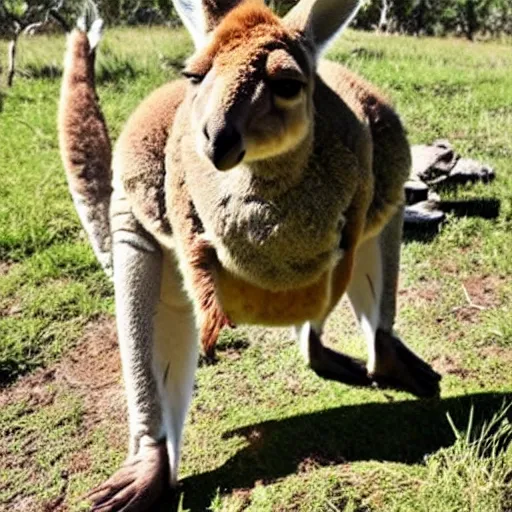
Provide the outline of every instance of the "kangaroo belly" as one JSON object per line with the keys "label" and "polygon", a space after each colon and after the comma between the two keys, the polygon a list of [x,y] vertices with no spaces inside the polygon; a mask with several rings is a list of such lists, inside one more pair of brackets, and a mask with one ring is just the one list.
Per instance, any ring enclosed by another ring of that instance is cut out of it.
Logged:
{"label": "kangaroo belly", "polygon": [[272,291],[258,287],[224,269],[220,269],[217,273],[216,285],[218,297],[225,313],[234,323],[245,324],[254,324],[274,326],[286,326],[323,318],[329,306],[331,294],[331,272],[326,272],[315,282],[309,286],[283,291]]}

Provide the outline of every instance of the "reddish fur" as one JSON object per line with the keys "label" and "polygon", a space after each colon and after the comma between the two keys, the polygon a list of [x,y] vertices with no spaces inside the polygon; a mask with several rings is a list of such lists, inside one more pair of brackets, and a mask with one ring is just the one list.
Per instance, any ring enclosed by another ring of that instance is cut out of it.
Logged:
{"label": "reddish fur", "polygon": [[194,65],[203,68],[205,72],[210,66],[213,59],[222,54],[226,55],[226,62],[235,64],[246,59],[248,46],[254,47],[261,45],[263,39],[270,43],[290,39],[288,32],[274,13],[258,0],[249,0],[240,4],[227,14],[213,34],[213,39]]}
{"label": "reddish fur", "polygon": [[67,58],[72,61],[65,66],[59,112],[59,127],[61,155],[71,188],[93,202],[111,194],[111,143],[95,91],[94,74],[94,53],[90,52],[89,42],[85,33],[76,30],[69,35]]}
{"label": "reddish fur", "polygon": [[[218,334],[223,326],[229,324],[229,320],[223,309],[217,296],[220,277],[216,271],[217,259],[214,250],[201,238],[190,214],[190,200],[183,181],[174,176],[174,169],[166,188],[174,198],[167,198],[167,215],[174,215],[175,236],[182,239],[185,271],[190,281],[189,291],[198,309],[201,341],[206,354],[213,355]],[[293,45],[294,36],[270,10],[257,1],[247,1],[230,11],[223,19],[213,34],[211,42],[204,51],[194,56],[190,67],[195,71],[206,72],[211,67],[213,59],[224,72],[229,72],[227,67],[234,70],[247,63],[248,50],[267,43],[289,46]],[[387,134],[393,125],[398,123],[392,111],[377,90],[358,77],[339,65],[329,64],[325,74],[329,77],[329,83],[359,119],[369,122],[375,146],[383,147],[386,141],[380,142],[380,133]],[[396,178],[397,170],[409,168],[403,162],[407,161],[408,149],[400,125],[396,129],[397,144],[392,144],[392,155],[386,154],[385,162],[391,162],[388,166],[379,167],[381,159],[376,159],[373,168],[379,197],[374,199],[374,206],[370,215],[370,226],[381,223],[380,212],[383,218],[388,216],[388,205],[397,203],[402,190],[401,180]],[[176,106],[183,101],[184,87],[162,91],[162,96],[168,97],[169,104],[162,107],[156,98],[145,105],[147,126],[141,126],[132,119],[128,126],[138,136],[128,142],[130,146],[140,140],[162,123],[165,129],[173,124]],[[331,301],[327,307],[328,311],[334,306],[344,292],[351,276],[353,253],[365,228],[363,218],[349,220],[351,236],[347,253],[333,273]],[[139,173],[135,181],[141,190],[152,183],[156,167],[152,170],[138,163],[135,167]],[[156,199],[126,191],[134,202],[135,210],[147,209]],[[139,161],[154,154],[146,148],[137,146],[136,151],[126,149],[127,161],[133,161],[134,153],[140,152]],[[368,152],[368,145],[352,148],[363,162]],[[373,180],[368,178],[364,192],[359,197],[373,192]],[[351,133],[361,129],[357,126],[353,128],[345,122],[343,126]],[[323,105],[325,113],[337,110],[328,103]],[[162,112],[162,119],[155,119],[154,111]],[[348,137],[343,131],[339,137],[343,139]],[[155,208],[162,214],[162,208]],[[347,233],[343,237],[348,242]]]}
{"label": "reddish fur", "polygon": [[215,250],[205,241],[196,239],[187,247],[190,258],[189,263],[193,271],[193,283],[199,306],[200,307],[202,320],[200,328],[200,339],[205,355],[210,358],[214,358],[215,348],[221,329],[226,326],[233,326],[233,324],[224,312],[217,298],[214,279],[214,269],[217,261]]}
{"label": "reddish fur", "polygon": [[257,26],[262,25],[272,26],[276,28],[281,25],[278,17],[260,1],[256,0],[250,0],[241,4],[227,14],[215,31],[214,37],[211,46],[217,48],[227,45],[231,46],[233,38],[237,38],[237,44],[244,40],[254,40],[253,31]]}

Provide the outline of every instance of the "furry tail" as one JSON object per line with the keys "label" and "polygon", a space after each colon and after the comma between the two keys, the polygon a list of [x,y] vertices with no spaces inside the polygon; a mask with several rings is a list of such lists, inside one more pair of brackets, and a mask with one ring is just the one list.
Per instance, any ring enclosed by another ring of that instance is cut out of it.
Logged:
{"label": "furry tail", "polygon": [[77,26],[68,36],[59,108],[58,122],[60,151],[70,190],[77,212],[95,253],[107,275],[112,276],[111,236],[109,210],[112,190],[111,185],[112,174],[111,169],[112,149],[107,127],[101,110],[96,92],[94,68],[96,48],[101,38],[103,23],[92,0],[87,0],[82,17],[78,21]]}

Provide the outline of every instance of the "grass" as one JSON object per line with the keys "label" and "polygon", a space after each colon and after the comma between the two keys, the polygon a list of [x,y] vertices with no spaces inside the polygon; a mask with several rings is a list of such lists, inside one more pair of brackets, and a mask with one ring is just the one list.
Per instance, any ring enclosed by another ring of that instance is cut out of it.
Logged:
{"label": "grass", "polygon": [[[241,329],[223,334],[217,365],[199,367],[196,395],[188,422],[182,462],[181,510],[197,511],[358,511],[511,512],[512,450],[510,446],[510,409],[499,413],[504,400],[510,402],[512,385],[512,260],[509,253],[512,246],[512,54],[510,45],[368,34],[349,31],[330,51],[329,57],[344,63],[378,85],[393,99],[415,144],[447,137],[463,155],[488,162],[497,170],[496,182],[441,193],[445,200],[494,201],[499,210],[493,218],[450,214],[440,233],[431,238],[408,236],[403,246],[399,320],[397,328],[406,340],[444,375],[441,401],[416,401],[404,393],[357,389],[322,381],[305,368],[286,330]],[[0,395],[0,510],[82,510],[80,495],[114,471],[125,454],[126,426],[115,339],[100,327],[112,317],[112,286],[102,274],[84,238],[70,200],[58,153],[55,121],[64,37],[22,38],[15,87],[4,93],[0,129],[0,381],[4,388]],[[107,32],[97,61],[99,92],[111,134],[115,139],[132,109],[155,87],[175,77],[192,48],[184,32],[159,29],[114,29]],[[332,316],[325,336],[330,344],[364,357],[360,335],[345,304]],[[6,55],[5,43],[0,42],[0,55]]]}

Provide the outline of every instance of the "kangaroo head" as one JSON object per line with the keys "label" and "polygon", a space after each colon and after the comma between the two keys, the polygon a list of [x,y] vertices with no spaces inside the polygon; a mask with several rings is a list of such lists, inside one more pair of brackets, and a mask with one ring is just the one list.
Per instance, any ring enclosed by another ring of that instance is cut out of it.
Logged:
{"label": "kangaroo head", "polygon": [[288,153],[303,143],[313,129],[313,91],[316,63],[323,48],[357,11],[359,0],[302,0],[281,20],[259,0],[248,0],[237,3],[231,0],[227,8],[206,0],[201,4],[186,3],[187,11],[178,1],[177,7],[196,44],[196,52],[189,60],[183,75],[190,79],[191,122],[198,152],[212,162],[218,170],[229,170],[242,162],[249,163],[263,160]]}

